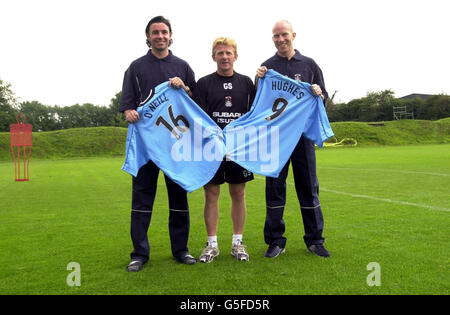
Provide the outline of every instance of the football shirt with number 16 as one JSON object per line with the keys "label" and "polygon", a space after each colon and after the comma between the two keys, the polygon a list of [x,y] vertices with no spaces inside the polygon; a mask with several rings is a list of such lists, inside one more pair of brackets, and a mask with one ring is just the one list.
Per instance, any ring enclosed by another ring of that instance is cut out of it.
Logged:
{"label": "football shirt with number 16", "polygon": [[140,168],[151,160],[169,177],[187,191],[191,192],[203,186],[211,180],[217,171],[225,154],[225,150],[222,131],[216,124],[187,94],[183,89],[177,89],[168,86],[168,81],[157,86],[151,99],[142,106],[137,108],[140,119],[135,124],[129,124],[126,145],[126,155],[122,170],[136,177]]}

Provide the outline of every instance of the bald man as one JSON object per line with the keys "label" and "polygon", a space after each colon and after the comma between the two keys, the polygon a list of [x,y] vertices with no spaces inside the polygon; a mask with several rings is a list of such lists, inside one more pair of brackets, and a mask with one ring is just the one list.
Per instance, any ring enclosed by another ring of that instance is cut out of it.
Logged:
{"label": "bald man", "polygon": [[[316,166],[315,147],[313,142],[302,135],[289,160],[280,173],[278,178],[266,177],[266,219],[264,229],[264,235],[265,241],[269,246],[264,256],[270,258],[274,258],[285,252],[286,239],[283,235],[285,231],[285,223],[283,219],[283,215],[286,202],[286,180],[289,168],[289,164],[291,161],[294,177],[295,187],[301,210],[305,234],[304,241],[309,252],[321,257],[329,257],[330,253],[323,247],[324,239],[322,235],[324,223],[319,198],[319,186],[316,174]],[[264,76],[268,69],[272,69],[293,79],[311,84],[313,94],[321,97],[325,103],[327,96],[322,71],[313,59],[302,55],[293,45],[296,35],[290,22],[285,20],[276,22],[272,31],[272,39],[277,51],[275,55],[265,61],[257,71],[257,79]]]}

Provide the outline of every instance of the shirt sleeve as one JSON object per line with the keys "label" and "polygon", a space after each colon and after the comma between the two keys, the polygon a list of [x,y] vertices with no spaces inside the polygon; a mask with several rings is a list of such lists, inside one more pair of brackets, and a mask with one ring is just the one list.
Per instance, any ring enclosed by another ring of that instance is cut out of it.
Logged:
{"label": "shirt sleeve", "polygon": [[247,110],[249,111],[254,101],[256,94],[256,88],[254,84],[253,83],[250,78],[248,78],[248,82],[249,96],[249,103],[248,108]]}
{"label": "shirt sleeve", "polygon": [[194,102],[198,105],[206,112],[207,112],[207,99],[206,101],[207,95],[207,88],[205,84],[204,85],[204,80],[199,80],[196,85],[196,87],[194,91],[193,92],[193,98]]}
{"label": "shirt sleeve", "polygon": [[310,116],[306,124],[304,132],[305,136],[316,144],[320,147],[323,147],[323,143],[330,137],[334,136],[334,134],[331,127],[325,110],[324,105],[321,99],[317,98],[314,102],[314,106]]}
{"label": "shirt sleeve", "polygon": [[322,71],[315,61],[313,61],[313,80],[312,84],[316,84],[320,86],[321,87],[324,98],[324,104],[326,104],[326,100],[328,99],[328,92],[326,91],[325,84]]}
{"label": "shirt sleeve", "polygon": [[187,68],[186,79],[185,85],[189,86],[190,89],[192,93],[196,90],[197,84],[195,80],[195,76],[194,72],[191,67],[187,64]]}
{"label": "shirt sleeve", "polygon": [[122,94],[120,102],[119,112],[123,112],[129,109],[137,109],[139,102],[139,89],[136,76],[134,73],[132,66],[130,66],[126,71],[124,77],[122,89]]}

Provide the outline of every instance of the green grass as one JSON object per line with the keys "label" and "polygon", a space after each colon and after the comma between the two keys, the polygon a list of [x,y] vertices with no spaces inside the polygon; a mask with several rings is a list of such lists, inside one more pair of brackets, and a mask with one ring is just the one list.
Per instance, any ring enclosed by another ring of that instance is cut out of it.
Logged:
{"label": "green grass", "polygon": [[[33,132],[33,138],[32,159],[53,159],[106,156],[120,156],[124,154],[127,129],[118,127],[96,127],[94,128],[78,128],[47,132]],[[344,122],[330,123],[337,138],[331,138],[328,142],[335,142],[347,138],[355,139],[359,146],[426,144],[439,144],[450,143],[450,118],[435,121],[413,120],[392,121],[377,123],[355,122]],[[9,132],[0,132],[0,161],[11,161],[10,138]]]}
{"label": "green grass", "polygon": [[450,143],[450,117],[436,121],[414,120],[403,120],[371,123],[361,122],[338,122],[330,124],[338,140],[345,138],[354,138],[360,146],[398,145],[425,144]]}
{"label": "green grass", "polygon": [[[450,294],[449,262],[450,244],[449,238],[450,214],[450,145],[436,145],[336,148],[317,150],[318,173],[321,190],[320,197],[325,220],[325,244],[332,253],[332,258],[324,259],[308,254],[302,241],[303,229],[291,173],[288,179],[287,205],[285,214],[287,243],[286,254],[274,259],[264,258],[265,245],[262,233],[265,215],[264,178],[259,176],[247,185],[247,220],[244,237],[251,259],[248,263],[237,262],[230,255],[232,231],[230,215],[230,198],[224,185],[220,200],[219,243],[222,254],[212,264],[181,265],[172,260],[168,232],[168,206],[163,177],[160,178],[149,235],[151,247],[151,260],[140,273],[127,273],[125,269],[132,247],[129,234],[131,182],[130,176],[119,169],[124,158],[110,157],[56,160],[32,159],[30,165],[30,182],[14,182],[13,161],[0,162],[0,294],[233,294]],[[198,190],[189,195],[191,222],[189,249],[197,257],[202,251],[206,238],[203,220],[203,192]],[[78,262],[81,267],[81,287],[69,287],[66,283],[69,262]],[[381,287],[369,287],[365,281],[370,272],[365,268],[372,261],[381,265]]]}
{"label": "green grass", "polygon": [[[33,136],[32,159],[54,159],[105,156],[120,156],[124,155],[127,130],[126,128],[114,127],[97,127],[93,128],[77,128],[46,132],[33,132]],[[10,146],[10,136],[9,132],[2,132],[0,135],[0,160],[12,160]]]}

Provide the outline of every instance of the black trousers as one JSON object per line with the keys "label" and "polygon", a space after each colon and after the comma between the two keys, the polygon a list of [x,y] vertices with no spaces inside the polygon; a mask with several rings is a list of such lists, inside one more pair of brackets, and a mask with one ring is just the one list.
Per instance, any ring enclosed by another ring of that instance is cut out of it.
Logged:
{"label": "black trousers", "polygon": [[304,239],[307,246],[315,244],[323,244],[324,240],[322,235],[324,222],[319,199],[319,186],[316,174],[316,160],[314,143],[302,135],[289,160],[282,170],[278,178],[266,177],[266,219],[264,229],[264,234],[265,242],[269,245],[277,245],[284,248],[286,244],[286,239],[283,235],[285,231],[285,224],[283,217],[286,201],[286,179],[288,175],[289,165],[291,161],[293,172],[296,192],[299,199],[305,234]]}
{"label": "black trousers", "polygon": [[[136,177],[133,177],[132,184],[132,200],[131,223],[131,236],[134,249],[130,256],[132,260],[137,259],[145,262],[149,259],[150,253],[150,248],[147,234],[151,219],[153,209],[153,205],[157,189],[157,183],[159,172],[159,168],[151,161],[140,169]],[[165,181],[168,193],[169,205],[169,231],[173,256],[178,257],[183,255],[188,252],[187,244],[189,235],[189,227],[190,223],[189,212],[187,197],[187,192],[165,175]]]}

